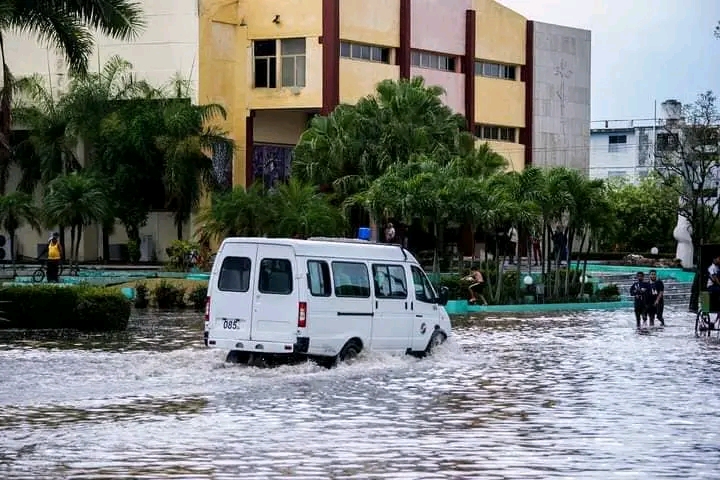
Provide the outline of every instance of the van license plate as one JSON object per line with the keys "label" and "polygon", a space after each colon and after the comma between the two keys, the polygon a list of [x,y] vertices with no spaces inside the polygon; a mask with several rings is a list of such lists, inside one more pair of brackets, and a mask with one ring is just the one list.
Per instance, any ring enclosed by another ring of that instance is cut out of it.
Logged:
{"label": "van license plate", "polygon": [[245,321],[244,319],[232,318],[223,318],[218,321],[222,321],[222,329],[232,330],[236,330],[240,328]]}

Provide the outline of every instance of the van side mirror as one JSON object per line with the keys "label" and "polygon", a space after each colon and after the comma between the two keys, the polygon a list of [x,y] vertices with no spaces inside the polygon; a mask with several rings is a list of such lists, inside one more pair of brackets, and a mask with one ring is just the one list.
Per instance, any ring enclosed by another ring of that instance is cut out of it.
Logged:
{"label": "van side mirror", "polygon": [[443,306],[447,305],[448,301],[449,293],[449,288],[445,286],[441,286],[439,290],[439,296],[437,300],[437,304],[441,306]]}

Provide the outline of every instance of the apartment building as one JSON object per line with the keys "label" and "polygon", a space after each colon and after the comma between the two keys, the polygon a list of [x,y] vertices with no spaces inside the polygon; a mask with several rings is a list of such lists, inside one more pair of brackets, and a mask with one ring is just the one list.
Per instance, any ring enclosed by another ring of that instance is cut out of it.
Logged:
{"label": "apartment building", "polygon": [[[242,186],[256,180],[277,181],[289,176],[293,148],[313,115],[330,113],[339,103],[351,103],[373,92],[378,81],[422,76],[429,85],[440,85],[446,90],[444,102],[466,118],[468,128],[508,159],[512,170],[522,170],[526,165],[563,166],[589,171],[591,35],[589,31],[533,21],[493,0],[143,0],[148,24],[142,35],[132,43],[99,38],[94,56],[99,67],[114,54],[133,62],[136,75],[159,85],[178,73],[190,81],[194,89],[193,102],[223,104],[229,113],[223,126],[239,147],[232,157],[219,151],[214,159],[216,174]],[[16,76],[40,72],[61,90],[66,81],[66,67],[60,56],[25,36],[7,39],[8,62]],[[153,237],[158,249],[172,238],[173,227],[170,217],[160,212],[144,227],[143,235]],[[87,258],[98,250],[87,244]],[[123,242],[122,228],[117,229],[117,242]],[[96,241],[91,233],[86,242]]]}

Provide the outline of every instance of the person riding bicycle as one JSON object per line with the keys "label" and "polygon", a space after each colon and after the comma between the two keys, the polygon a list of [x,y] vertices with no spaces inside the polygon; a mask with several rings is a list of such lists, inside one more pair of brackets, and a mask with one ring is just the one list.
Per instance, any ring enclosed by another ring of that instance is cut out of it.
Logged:
{"label": "person riding bicycle", "polygon": [[717,306],[720,302],[720,256],[716,256],[713,260],[711,264],[708,268],[708,275],[707,290],[710,295],[710,299],[711,311],[718,311],[718,319],[720,319],[720,310]]}
{"label": "person riding bicycle", "polygon": [[634,310],[637,328],[640,329],[641,325],[641,317],[644,324],[648,319],[648,300],[651,284],[644,279],[644,272],[637,272],[635,284],[633,283],[630,288],[630,294],[634,299]]}
{"label": "person riding bicycle", "polygon": [[47,269],[47,281],[50,283],[59,283],[59,269],[62,257],[62,248],[59,242],[59,234],[55,231],[51,237],[48,245],[46,271]]}

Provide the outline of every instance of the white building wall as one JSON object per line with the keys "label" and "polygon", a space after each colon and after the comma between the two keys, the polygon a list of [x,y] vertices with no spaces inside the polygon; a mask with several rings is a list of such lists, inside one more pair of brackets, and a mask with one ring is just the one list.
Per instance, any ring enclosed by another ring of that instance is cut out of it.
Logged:
{"label": "white building wall", "polygon": [[[619,122],[601,122],[593,122],[593,124],[608,124],[608,128],[592,128],[591,133],[590,158],[590,177],[599,179],[624,178],[635,183],[648,174],[652,169],[654,165],[655,135],[665,130],[657,129],[654,133],[651,125],[630,126],[634,123],[632,121],[622,122],[623,126],[618,126]],[[625,136],[625,143],[619,143],[617,139],[611,143],[611,138]]]}
{"label": "white building wall", "polygon": [[[138,79],[143,79],[158,87],[166,85],[177,75],[190,81],[193,103],[198,101],[198,61],[199,41],[198,0],[139,0],[143,8],[146,25],[136,40],[125,42],[98,35],[96,39],[96,47],[90,58],[89,67],[90,71],[98,71],[112,56],[117,55],[133,64],[133,72]],[[54,49],[38,43],[35,38],[26,34],[15,33],[5,37],[6,58],[12,73],[17,78],[39,73],[49,79],[55,92],[62,91],[68,84],[67,66],[62,56],[58,55]],[[170,214],[163,212],[151,212],[146,225],[140,230],[141,238],[147,235],[153,236],[153,250],[159,261],[166,259],[165,249],[176,236],[176,230]],[[36,257],[37,243],[47,241],[47,230],[39,234],[24,226],[18,233],[15,250],[18,254],[32,258]],[[80,260],[95,261],[101,254],[102,242],[100,229],[92,225],[84,232],[80,252]],[[110,240],[110,244],[120,244],[128,242],[123,226],[118,223]],[[18,179],[18,172],[13,171],[8,187],[11,192]],[[184,239],[189,237],[191,227],[185,226]]]}
{"label": "white building wall", "polygon": [[[97,71],[111,56],[118,55],[133,64],[134,70],[138,77],[150,81],[153,85],[160,86],[167,83],[174,75],[179,74],[190,81],[193,89],[193,101],[197,100],[199,34],[197,0],[140,0],[144,13],[146,25],[139,37],[129,43],[100,36],[96,40],[96,47],[90,59],[90,70]],[[10,34],[5,39],[6,56],[10,68],[15,77],[19,77],[39,73],[51,79],[55,88],[62,88],[67,82],[66,62],[53,49],[38,43],[35,38],[26,34]]]}
{"label": "white building wall", "polygon": [[533,164],[540,166],[563,166],[580,170],[587,173],[589,166],[590,120],[591,32],[557,25],[534,22],[533,75]]}

